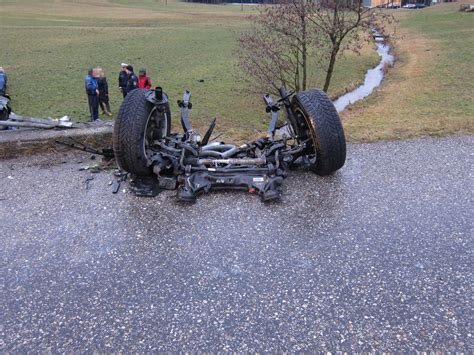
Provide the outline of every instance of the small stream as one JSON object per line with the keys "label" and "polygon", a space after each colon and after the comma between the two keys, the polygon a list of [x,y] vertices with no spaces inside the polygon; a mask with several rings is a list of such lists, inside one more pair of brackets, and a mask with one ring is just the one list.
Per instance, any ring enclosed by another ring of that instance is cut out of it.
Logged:
{"label": "small stream", "polygon": [[338,112],[342,111],[350,105],[370,95],[376,87],[380,85],[384,76],[384,70],[385,63],[393,64],[394,60],[394,56],[390,54],[390,46],[381,42],[377,42],[377,52],[381,58],[379,65],[372,69],[369,69],[365,77],[364,84],[352,91],[343,95],[333,102]]}
{"label": "small stream", "polygon": [[[364,82],[363,84],[354,90],[343,95],[334,101],[332,101],[338,112],[342,111],[350,105],[370,95],[381,83],[384,77],[384,67],[386,63],[392,65],[394,62],[394,56],[390,54],[390,46],[384,43],[383,37],[375,37],[377,48],[377,52],[381,59],[379,64],[374,68],[367,71]],[[277,133],[289,135],[286,125],[277,130]]]}

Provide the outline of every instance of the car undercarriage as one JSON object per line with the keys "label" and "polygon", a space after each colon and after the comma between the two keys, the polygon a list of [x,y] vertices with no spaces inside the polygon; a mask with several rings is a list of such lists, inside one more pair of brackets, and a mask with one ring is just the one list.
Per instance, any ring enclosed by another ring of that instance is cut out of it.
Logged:
{"label": "car undercarriage", "polygon": [[[344,165],[346,153],[345,137],[338,114],[331,101],[323,91],[315,89],[296,93],[288,93],[284,87],[279,89],[280,98],[274,101],[270,94],[262,96],[266,112],[272,116],[267,133],[262,137],[241,145],[227,144],[215,138],[211,139],[216,123],[215,118],[203,136],[193,129],[189,116],[192,105],[190,92],[186,91],[177,103],[180,110],[183,133],[171,133],[171,115],[168,95],[159,86],[153,90],[133,90],[125,99],[120,109],[114,128],[114,152],[118,167],[131,174],[130,190],[138,196],[156,196],[161,190],[177,190],[178,201],[194,202],[199,194],[217,190],[243,190],[260,195],[263,202],[279,200],[281,196],[281,185],[289,170],[304,166],[319,175],[330,175]],[[284,124],[278,127],[279,117],[283,111],[285,119]]]}

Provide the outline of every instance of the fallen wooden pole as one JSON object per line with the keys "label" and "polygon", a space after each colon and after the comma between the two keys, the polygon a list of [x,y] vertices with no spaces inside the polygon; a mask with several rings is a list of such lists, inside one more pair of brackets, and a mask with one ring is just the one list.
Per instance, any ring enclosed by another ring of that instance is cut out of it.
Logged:
{"label": "fallen wooden pole", "polygon": [[16,115],[15,113],[15,115],[11,115],[9,119],[11,122],[11,120],[23,122],[28,122],[41,124],[50,125],[54,125],[60,127],[71,127],[73,126],[73,122],[69,121],[65,121],[50,119],[35,118],[33,117]]}
{"label": "fallen wooden pole", "polygon": [[30,122],[10,121],[0,121],[0,126],[7,127],[21,127],[36,128],[51,129],[57,127],[61,127],[56,124],[46,124]]}

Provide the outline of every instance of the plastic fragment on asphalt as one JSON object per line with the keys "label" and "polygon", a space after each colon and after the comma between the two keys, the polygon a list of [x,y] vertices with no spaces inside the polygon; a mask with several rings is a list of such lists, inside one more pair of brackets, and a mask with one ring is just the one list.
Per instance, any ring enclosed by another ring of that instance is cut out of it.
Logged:
{"label": "plastic fragment on asphalt", "polygon": [[85,165],[79,168],[80,171],[86,171],[86,170],[91,172],[92,173],[99,173],[101,169],[99,165],[96,163],[91,164]]}
{"label": "plastic fragment on asphalt", "polygon": [[115,194],[119,191],[121,183],[119,183],[121,182],[117,180],[113,182],[112,183],[112,193]]}
{"label": "plastic fragment on asphalt", "polygon": [[94,177],[90,176],[86,177],[84,184],[85,183],[86,190],[89,190],[90,188],[90,181],[94,180]]}
{"label": "plastic fragment on asphalt", "polygon": [[94,163],[95,164],[90,164],[82,166],[79,170],[81,171],[85,170],[89,170],[94,168],[98,168],[99,167],[98,164]]}

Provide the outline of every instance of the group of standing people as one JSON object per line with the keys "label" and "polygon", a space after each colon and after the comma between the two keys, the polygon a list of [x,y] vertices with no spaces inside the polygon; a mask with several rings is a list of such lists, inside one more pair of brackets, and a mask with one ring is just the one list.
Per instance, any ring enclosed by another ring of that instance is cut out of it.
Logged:
{"label": "group of standing people", "polygon": [[[109,100],[108,82],[102,69],[103,68],[98,67],[90,69],[85,79],[85,87],[88,100],[89,109],[91,116],[91,121],[97,121],[99,118],[99,105],[102,110],[102,114],[109,116],[112,116]],[[121,69],[118,80],[118,85],[124,99],[130,91],[137,89],[150,89],[152,86],[152,80],[147,76],[145,67],[140,69],[138,78],[134,73],[134,67],[125,63],[121,63]]]}
{"label": "group of standing people", "polygon": [[91,121],[95,121],[99,119],[99,106],[101,107],[102,113],[111,116],[112,114],[110,109],[109,98],[108,85],[107,80],[103,71],[101,67],[95,67],[97,68],[90,69],[85,79],[85,88],[88,99],[89,110],[91,117]]}

